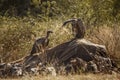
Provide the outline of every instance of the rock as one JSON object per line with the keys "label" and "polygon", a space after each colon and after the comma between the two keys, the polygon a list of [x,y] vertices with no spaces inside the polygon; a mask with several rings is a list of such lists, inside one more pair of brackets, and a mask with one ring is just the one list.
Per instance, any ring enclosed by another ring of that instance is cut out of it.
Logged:
{"label": "rock", "polygon": [[73,40],[59,45],[47,51],[47,54],[48,62],[55,62],[56,60],[60,63],[64,63],[67,64],[70,60],[71,57],[78,57],[84,60],[85,61],[89,62],[89,61],[93,60],[93,59],[90,54],[90,53],[97,54],[98,54],[103,57],[107,57],[107,53],[106,49],[104,45],[100,45],[92,43],[91,42],[84,39],[75,39],[77,40]]}

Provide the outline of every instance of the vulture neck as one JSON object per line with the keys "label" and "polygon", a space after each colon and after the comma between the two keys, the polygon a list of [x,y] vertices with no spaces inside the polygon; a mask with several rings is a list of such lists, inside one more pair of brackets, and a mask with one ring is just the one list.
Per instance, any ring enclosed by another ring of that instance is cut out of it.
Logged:
{"label": "vulture neck", "polygon": [[48,38],[50,34],[51,33],[47,33],[46,38],[47,40]]}

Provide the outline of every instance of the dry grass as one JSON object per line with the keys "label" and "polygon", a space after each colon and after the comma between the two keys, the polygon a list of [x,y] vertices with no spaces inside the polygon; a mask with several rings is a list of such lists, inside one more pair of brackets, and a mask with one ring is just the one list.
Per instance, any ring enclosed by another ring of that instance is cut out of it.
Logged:
{"label": "dry grass", "polygon": [[[61,28],[62,23],[63,23],[62,19],[56,20],[42,21],[38,19],[32,18],[31,17],[29,18],[17,19],[19,18],[11,18],[1,17],[0,20],[0,36],[1,34],[0,41],[0,56],[3,61],[10,62],[8,61],[13,61],[22,57],[30,53],[32,46],[35,40],[46,35],[46,31],[49,30],[53,30],[54,33],[50,36],[50,41],[49,48],[55,47],[56,45],[60,44],[69,40],[73,37],[71,32],[70,25],[68,25],[64,28]],[[117,43],[120,43],[120,28],[118,25],[114,25],[113,23],[112,27],[111,27],[106,24],[106,25],[99,27],[94,27],[87,30],[86,38],[92,42],[105,45],[107,47],[108,53],[108,54],[110,57],[120,59],[120,44]]]}
{"label": "dry grass", "polygon": [[25,76],[21,78],[16,78],[2,79],[3,80],[120,80],[120,75],[118,74],[111,74],[113,75],[107,74],[88,74],[84,75],[86,74],[83,74],[79,75],[73,75],[63,76],[65,75],[61,76],[50,76],[52,75],[44,76],[39,76],[41,75],[35,76],[30,76],[32,77],[28,76]]}
{"label": "dry grass", "polygon": [[119,45],[120,41],[120,27],[117,25],[113,25],[110,27],[109,27],[106,25],[104,25],[104,26],[96,28],[93,28],[89,30],[88,31],[86,38],[92,42],[99,44],[105,45],[108,52],[108,55],[118,63],[120,64],[119,62],[120,60],[120,48],[119,50],[120,46],[120,43]]}
{"label": "dry grass", "polygon": [[0,36],[1,34],[0,41],[0,56],[2,60],[3,58],[3,61],[7,62],[15,60],[21,57],[25,56],[25,55],[30,53],[32,46],[35,40],[46,35],[47,30],[53,30],[54,33],[50,36],[50,41],[49,48],[53,47],[68,40],[69,38],[70,40],[70,35],[68,30],[66,30],[67,32],[61,28],[62,23],[61,19],[60,22],[58,19],[57,21],[55,20],[45,21],[43,22],[38,19],[30,18],[19,19],[15,18],[9,18],[3,17],[2,19],[1,17],[0,24]]}

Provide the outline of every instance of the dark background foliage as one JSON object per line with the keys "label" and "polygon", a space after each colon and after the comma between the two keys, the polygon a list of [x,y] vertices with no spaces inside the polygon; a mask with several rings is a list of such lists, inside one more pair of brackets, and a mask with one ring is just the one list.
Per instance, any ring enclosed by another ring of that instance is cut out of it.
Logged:
{"label": "dark background foliage", "polygon": [[109,21],[118,21],[120,18],[120,1],[118,0],[84,0],[86,1],[82,0],[0,0],[0,15],[9,16],[26,16],[31,15],[36,16],[42,18],[46,17],[49,18],[57,16],[58,17],[62,15],[65,15],[71,17],[79,17],[83,18],[86,22],[86,23],[90,23],[95,25],[100,22],[100,23],[103,22],[103,23]]}

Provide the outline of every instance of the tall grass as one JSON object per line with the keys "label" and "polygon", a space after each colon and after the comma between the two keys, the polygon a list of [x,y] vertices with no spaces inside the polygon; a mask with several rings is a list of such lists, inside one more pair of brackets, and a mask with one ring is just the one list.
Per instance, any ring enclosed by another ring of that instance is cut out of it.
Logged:
{"label": "tall grass", "polygon": [[[70,25],[68,25],[64,28],[61,28],[61,26],[63,22],[64,19],[58,19],[54,20],[54,19],[46,21],[41,21],[38,17],[37,19],[32,17],[22,18],[16,18],[12,17],[12,18],[1,17],[0,20],[0,36],[1,34],[0,41],[0,56],[1,61],[7,62],[15,60],[24,56],[30,53],[32,46],[35,40],[46,35],[47,30],[53,30],[54,33],[50,36],[50,41],[49,48],[51,48],[57,46],[57,45],[67,41],[71,39],[73,37],[71,32],[71,28]],[[106,46],[108,51],[108,55],[112,56],[110,57],[119,58],[120,60],[120,49],[119,51],[120,43],[119,45],[120,41],[120,29],[118,25],[111,27],[106,24],[106,25],[99,27],[92,27],[88,29],[87,30],[86,36],[85,38],[95,43],[102,44]]]}
{"label": "tall grass", "polygon": [[120,59],[120,53],[119,55],[120,51],[119,47],[120,49],[120,43],[119,45],[120,41],[120,31],[119,33],[120,27],[117,25],[112,25],[111,27],[106,25],[103,25],[105,26],[94,28],[92,28],[92,29],[88,31],[86,38],[92,41],[93,42],[100,44],[102,44],[106,46],[108,53],[108,54],[110,57],[116,59],[114,58]]}
{"label": "tall grass", "polygon": [[40,21],[42,20],[31,18],[22,18],[24,19],[18,18],[10,18],[2,17],[0,22],[0,33],[1,37],[0,38],[0,57],[1,61],[5,61],[6,62],[10,61],[15,60],[30,53],[32,46],[35,40],[46,35],[47,30],[53,30],[54,33],[51,35],[50,39],[50,43],[49,47],[54,47],[54,46],[63,42],[69,39],[70,35],[66,33],[61,29],[60,28],[62,27],[60,27],[62,22],[60,21],[52,20],[44,22]]}
{"label": "tall grass", "polygon": [[[21,78],[14,79],[15,80],[119,80],[120,79],[120,75],[118,74],[109,75],[107,74],[85,74],[87,75],[83,74],[79,74],[81,75],[70,75],[66,76],[64,75],[60,76],[62,75],[57,76],[53,76],[49,75],[45,76],[39,76],[41,75],[37,76],[30,76],[32,77],[28,76],[25,76]],[[12,80],[12,79],[8,79],[8,80]]]}

